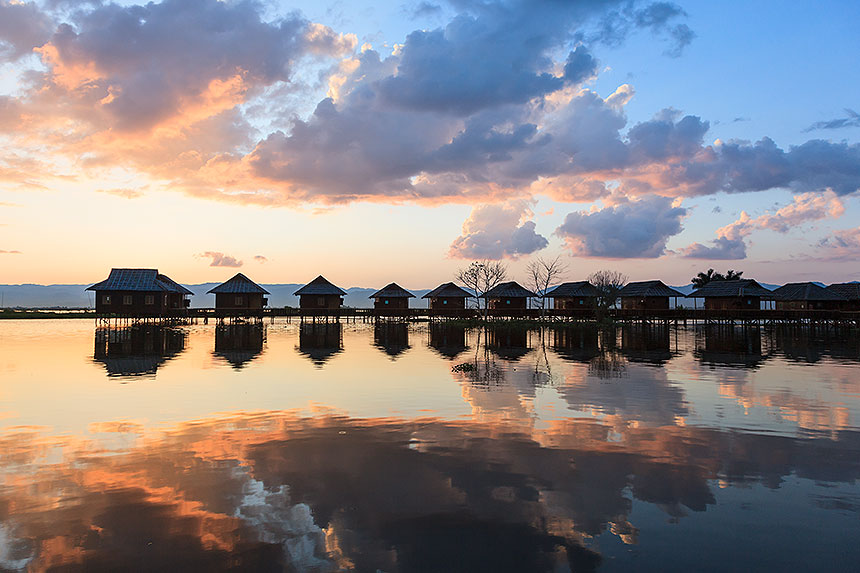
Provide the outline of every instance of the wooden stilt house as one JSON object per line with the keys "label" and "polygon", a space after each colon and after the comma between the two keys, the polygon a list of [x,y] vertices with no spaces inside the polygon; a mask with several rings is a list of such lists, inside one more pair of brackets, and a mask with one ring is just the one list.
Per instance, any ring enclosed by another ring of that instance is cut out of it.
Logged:
{"label": "wooden stilt house", "polygon": [[553,298],[553,309],[560,310],[591,309],[595,307],[597,299],[601,293],[591,284],[587,281],[577,281],[564,283],[545,293],[543,298]]}
{"label": "wooden stilt house", "polygon": [[466,309],[466,300],[473,295],[451,282],[440,285],[423,296],[424,299],[429,299],[429,309],[436,311],[461,311]]}
{"label": "wooden stilt house", "polygon": [[844,283],[831,284],[826,289],[845,298],[845,301],[841,303],[840,308],[841,310],[852,311],[860,311],[860,283],[856,282]]}
{"label": "wooden stilt house", "polygon": [[194,293],[165,275],[159,274],[157,269],[113,268],[108,278],[87,288],[88,291],[95,291],[95,309],[98,314],[115,314],[133,316],[158,316],[175,311],[186,309],[190,303],[188,297]]}
{"label": "wooden stilt house", "polygon": [[374,308],[378,310],[404,310],[409,308],[409,298],[413,298],[416,296],[393,282],[368,297],[374,299]]}
{"label": "wooden stilt house", "polygon": [[271,294],[241,273],[237,274],[227,281],[209,290],[208,294],[215,294],[215,309],[233,311],[262,310],[269,302],[265,295]]}
{"label": "wooden stilt house", "polygon": [[789,283],[776,289],[772,293],[776,301],[776,310],[838,310],[848,300],[843,296],[811,282],[803,283]]}
{"label": "wooden stilt house", "polygon": [[337,309],[341,307],[343,303],[343,298],[347,293],[336,286],[320,275],[312,281],[295,292],[294,294],[300,298],[299,305],[301,309],[315,310],[332,309]]}
{"label": "wooden stilt house", "polygon": [[538,297],[538,295],[523,287],[514,281],[509,281],[498,285],[485,293],[481,296],[486,300],[488,310],[524,310],[528,308],[528,297]]}
{"label": "wooden stilt house", "polygon": [[705,310],[761,310],[761,300],[773,300],[773,292],[763,287],[756,281],[752,279],[742,279],[738,280],[714,280],[695,290],[686,297],[691,298],[705,298]]}
{"label": "wooden stilt house", "polygon": [[683,297],[682,293],[665,285],[662,281],[656,280],[627,283],[616,295],[621,299],[621,310],[668,310],[670,306],[669,299]]}

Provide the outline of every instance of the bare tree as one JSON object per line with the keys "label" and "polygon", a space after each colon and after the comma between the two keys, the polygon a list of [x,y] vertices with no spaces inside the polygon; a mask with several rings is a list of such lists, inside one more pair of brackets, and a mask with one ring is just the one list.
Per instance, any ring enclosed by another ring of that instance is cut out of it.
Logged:
{"label": "bare tree", "polygon": [[487,292],[499,284],[507,278],[507,266],[500,261],[484,260],[471,262],[468,267],[458,269],[455,279],[465,287],[473,291],[475,296],[477,306],[480,310],[480,299]]}
{"label": "bare tree", "polygon": [[597,307],[598,319],[602,319],[605,312],[614,304],[617,299],[617,295],[620,290],[628,281],[628,276],[618,271],[606,270],[600,270],[589,275],[588,280],[600,293],[597,299]]}
{"label": "bare tree", "polygon": [[541,296],[537,300],[538,307],[543,312],[545,308],[545,300],[543,296],[549,289],[567,270],[567,264],[561,260],[560,255],[549,261],[538,256],[528,264],[527,269],[529,280],[529,285],[533,291]]}

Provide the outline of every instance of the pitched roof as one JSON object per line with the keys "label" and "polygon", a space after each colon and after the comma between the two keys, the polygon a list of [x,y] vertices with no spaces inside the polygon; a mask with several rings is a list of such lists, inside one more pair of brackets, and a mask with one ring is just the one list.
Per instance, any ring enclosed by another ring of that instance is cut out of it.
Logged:
{"label": "pitched roof", "polygon": [[849,300],[860,300],[860,283],[854,282],[850,283],[838,283],[829,285],[826,289],[842,296]]}
{"label": "pitched roof", "polygon": [[311,282],[297,290],[294,294],[299,296],[304,295],[346,295],[347,293],[334,285],[321,275],[320,275]]}
{"label": "pitched roof", "polygon": [[617,294],[618,297],[683,297],[684,295],[678,291],[667,286],[660,280],[632,282],[624,286]]}
{"label": "pitched roof", "polygon": [[193,294],[190,290],[177,283],[165,275],[159,274],[157,269],[112,268],[108,278],[87,288],[86,290],[99,291],[134,291],[157,292],[176,292],[184,294]]}
{"label": "pitched roof", "polygon": [[526,289],[514,281],[511,281],[500,284],[483,294],[481,298],[517,298],[534,297],[539,296],[527,289]]}
{"label": "pitched roof", "polygon": [[249,293],[270,294],[270,293],[252,281],[242,273],[237,274],[225,282],[209,290],[208,293],[219,294],[242,294]]}
{"label": "pitched roof", "polygon": [[738,280],[713,280],[686,296],[690,298],[731,297],[741,297],[745,296],[762,297],[771,297],[773,292],[763,287],[753,279],[742,279]]}
{"label": "pitched roof", "polygon": [[779,300],[794,301],[846,301],[846,297],[834,291],[829,290],[811,282],[805,282],[803,283],[789,283],[772,291],[775,298]]}
{"label": "pitched roof", "polygon": [[587,281],[579,281],[575,282],[566,282],[545,293],[544,297],[550,298],[573,297],[598,297],[600,293],[594,286]]}
{"label": "pitched roof", "polygon": [[393,282],[376,292],[370,295],[369,298],[414,298],[414,295]]}
{"label": "pitched roof", "polygon": [[440,297],[455,298],[467,298],[473,296],[472,294],[451,282],[440,285],[423,296],[422,298],[436,298]]}

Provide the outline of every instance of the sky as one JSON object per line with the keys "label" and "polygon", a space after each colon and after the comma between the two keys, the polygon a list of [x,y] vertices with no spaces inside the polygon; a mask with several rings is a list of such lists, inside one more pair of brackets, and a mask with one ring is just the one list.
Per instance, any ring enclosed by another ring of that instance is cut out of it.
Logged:
{"label": "sky", "polygon": [[734,269],[766,283],[860,281],[860,76],[856,71],[860,3],[680,2],[517,0],[420,0],[254,2],[175,0],[148,3],[53,0],[0,2],[0,283],[96,283],[113,267],[153,267],[186,284],[225,280],[239,271],[262,283],[303,283],[321,273],[340,286],[380,287],[394,280],[407,288],[432,288],[475,259],[502,259],[512,279],[525,281],[525,266],[536,258],[563,258],[567,280],[581,280],[597,269],[621,270],[633,280],[658,279],[684,285],[697,271]]}

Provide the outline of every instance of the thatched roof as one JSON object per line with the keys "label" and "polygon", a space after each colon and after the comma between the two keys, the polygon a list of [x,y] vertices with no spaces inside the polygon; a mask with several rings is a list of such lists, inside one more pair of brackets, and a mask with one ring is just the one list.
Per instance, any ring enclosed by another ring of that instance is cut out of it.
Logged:
{"label": "thatched roof", "polygon": [[618,297],[683,297],[684,295],[678,291],[667,286],[660,280],[632,282],[624,286],[617,294]]}
{"label": "thatched roof", "polygon": [[482,298],[517,298],[535,297],[539,296],[527,289],[526,289],[514,281],[502,283],[491,289],[482,295]]}
{"label": "thatched roof", "polygon": [[414,298],[415,295],[396,284],[397,283],[392,282],[376,292],[370,295],[369,298]]}
{"label": "thatched roof", "polygon": [[860,283],[853,282],[851,283],[838,283],[829,285],[826,289],[839,295],[844,297],[848,300],[860,300]]}
{"label": "thatched roof", "polygon": [[209,290],[208,293],[217,294],[245,294],[249,293],[270,294],[270,293],[252,281],[242,273],[238,273],[227,281]]}
{"label": "thatched roof", "polygon": [[294,294],[299,296],[304,295],[338,295],[345,296],[347,293],[330,282],[321,275],[311,281],[311,282],[297,290]]}
{"label": "thatched roof", "polygon": [[790,301],[844,301],[848,298],[837,293],[810,282],[802,283],[789,283],[772,291],[773,295],[777,300]]}
{"label": "thatched roof", "polygon": [[451,282],[449,282],[441,285],[427,293],[421,298],[438,298],[442,297],[449,298],[467,298],[473,296],[472,294]]}
{"label": "thatched roof", "polygon": [[601,294],[592,284],[587,281],[578,281],[576,282],[566,282],[545,293],[543,297],[550,298],[575,297],[577,298],[597,297]]}
{"label": "thatched roof", "polygon": [[690,298],[733,297],[742,297],[746,296],[759,297],[772,297],[773,292],[763,287],[756,281],[752,279],[742,279],[738,280],[713,280],[686,296]]}
{"label": "thatched roof", "polygon": [[159,274],[157,269],[112,268],[108,278],[87,288],[86,290],[97,291],[130,291],[153,292],[172,292],[191,295],[192,291],[177,283],[165,275]]}

